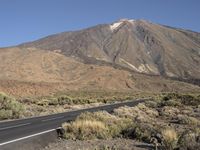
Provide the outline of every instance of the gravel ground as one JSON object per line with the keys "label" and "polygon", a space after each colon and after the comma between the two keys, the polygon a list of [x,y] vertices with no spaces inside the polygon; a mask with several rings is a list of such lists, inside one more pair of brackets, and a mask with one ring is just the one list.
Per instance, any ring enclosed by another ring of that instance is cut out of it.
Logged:
{"label": "gravel ground", "polygon": [[133,140],[127,139],[122,139],[118,138],[120,139],[102,140],[98,140],[82,141],[64,140],[59,140],[55,143],[52,143],[50,144],[42,150],[149,150],[153,148],[150,145],[143,143],[138,142]]}

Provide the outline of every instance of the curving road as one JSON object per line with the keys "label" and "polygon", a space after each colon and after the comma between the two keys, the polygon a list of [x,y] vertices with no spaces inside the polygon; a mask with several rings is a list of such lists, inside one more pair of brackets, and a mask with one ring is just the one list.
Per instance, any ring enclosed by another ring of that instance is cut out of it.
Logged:
{"label": "curving road", "polygon": [[85,109],[61,113],[45,116],[29,118],[25,119],[16,120],[12,121],[0,122],[0,147],[4,145],[8,144],[34,136],[45,133],[50,131],[55,130],[60,127],[62,123],[67,121],[74,120],[80,113],[88,111],[89,112],[93,112],[101,110],[104,110],[109,112],[113,111],[113,109],[123,106],[133,106],[137,105],[137,104],[145,101],[147,99],[142,99],[138,100],[135,100],[118,103],[111,104]]}

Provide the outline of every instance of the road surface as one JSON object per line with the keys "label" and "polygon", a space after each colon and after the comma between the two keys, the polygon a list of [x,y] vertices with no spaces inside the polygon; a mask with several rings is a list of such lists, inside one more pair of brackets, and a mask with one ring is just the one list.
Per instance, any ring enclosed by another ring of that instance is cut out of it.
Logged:
{"label": "road surface", "polygon": [[101,110],[104,110],[110,112],[114,109],[123,106],[133,106],[137,105],[137,104],[145,101],[145,99],[140,99],[142,100],[136,100],[123,102],[100,106],[91,108],[72,111],[61,113],[50,115],[45,116],[22,119],[12,121],[0,122],[0,147],[7,144],[11,143],[28,138],[41,134],[55,130],[60,127],[62,123],[73,120],[79,115],[83,112],[93,112]]}

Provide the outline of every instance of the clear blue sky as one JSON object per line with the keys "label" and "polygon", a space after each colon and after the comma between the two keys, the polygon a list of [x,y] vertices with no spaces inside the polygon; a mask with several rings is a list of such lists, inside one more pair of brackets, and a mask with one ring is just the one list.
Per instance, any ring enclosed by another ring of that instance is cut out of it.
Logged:
{"label": "clear blue sky", "polygon": [[153,22],[167,25],[171,26],[184,28],[200,32],[200,0],[0,0],[0,47],[2,47],[14,45],[28,41],[36,40],[37,39],[48,35],[65,31],[68,31],[80,29],[92,26],[101,23],[109,23],[117,20],[121,18],[141,19],[145,19]]}

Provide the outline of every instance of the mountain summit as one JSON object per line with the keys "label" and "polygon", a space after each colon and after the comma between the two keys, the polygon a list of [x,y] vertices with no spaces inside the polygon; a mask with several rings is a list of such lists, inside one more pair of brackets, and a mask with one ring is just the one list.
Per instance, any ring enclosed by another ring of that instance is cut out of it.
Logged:
{"label": "mountain summit", "polygon": [[19,47],[33,47],[41,49],[48,50],[60,53],[70,57],[74,57],[82,62],[94,64],[99,63],[105,63],[117,65],[141,73],[181,78],[200,78],[200,33],[165,26],[156,24],[143,20],[122,19],[118,21],[110,24],[98,25],[87,29],[71,32],[65,32],[49,36],[33,42],[20,45]]}

